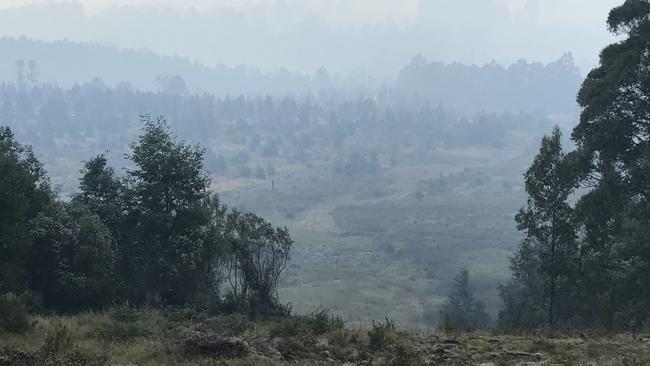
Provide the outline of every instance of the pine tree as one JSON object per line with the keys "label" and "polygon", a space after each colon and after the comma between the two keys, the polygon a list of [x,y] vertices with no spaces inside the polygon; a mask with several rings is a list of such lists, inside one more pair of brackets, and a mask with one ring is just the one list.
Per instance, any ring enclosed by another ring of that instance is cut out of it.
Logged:
{"label": "pine tree", "polygon": [[442,330],[447,330],[452,329],[458,331],[473,331],[481,329],[485,329],[489,326],[490,318],[485,309],[485,305],[479,300],[475,298],[470,286],[469,270],[463,268],[454,279],[453,288],[447,300],[440,311],[441,325]]}

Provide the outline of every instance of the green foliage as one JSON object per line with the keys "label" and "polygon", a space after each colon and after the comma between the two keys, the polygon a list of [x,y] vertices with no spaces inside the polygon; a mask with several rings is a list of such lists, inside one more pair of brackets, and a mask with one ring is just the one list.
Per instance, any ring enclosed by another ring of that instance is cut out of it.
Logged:
{"label": "green foliage", "polygon": [[582,253],[584,272],[582,296],[584,303],[590,304],[582,312],[595,323],[609,328],[620,327],[639,329],[650,313],[650,303],[647,290],[650,280],[650,258],[647,254],[647,237],[645,232],[649,217],[645,212],[648,204],[650,133],[648,129],[650,82],[650,57],[647,52],[650,36],[650,5],[645,0],[628,0],[610,12],[608,24],[611,31],[626,37],[620,41],[607,47],[601,54],[600,65],[589,74],[580,91],[578,101],[583,108],[579,125],[574,129],[573,138],[585,163],[581,172],[583,184],[590,189],[577,204],[577,223],[585,238]]}
{"label": "green foliage", "polygon": [[541,278],[538,250],[529,240],[524,240],[518,251],[511,260],[511,269],[513,273],[513,278],[509,283],[500,287],[500,296],[503,302],[503,307],[499,312],[498,327],[501,331],[512,332],[535,329],[544,325],[546,318],[544,287]]}
{"label": "green foliage", "polygon": [[289,314],[289,309],[279,303],[276,294],[278,282],[288,263],[290,250],[293,242],[286,228],[275,228],[263,218],[249,213],[243,214],[236,210],[232,210],[227,216],[227,236],[229,244],[227,266],[228,274],[228,281],[231,286],[231,295],[233,303],[242,303],[246,305],[250,314],[254,316],[280,316]]}
{"label": "green foliage", "polygon": [[[0,129],[0,181],[2,209],[0,213],[0,294],[10,290],[32,290],[41,295],[46,309],[69,312],[100,308],[115,303],[194,306],[213,311],[226,308],[221,305],[220,288],[225,276],[233,283],[231,310],[256,315],[286,315],[290,311],[277,300],[277,283],[287,264],[292,241],[286,229],[276,228],[258,216],[229,209],[207,191],[210,181],[202,170],[204,150],[177,140],[165,119],[143,116],[143,133],[131,147],[133,167],[121,181],[102,154],[85,163],[79,183],[80,192],[69,202],[55,201],[43,169],[30,150],[16,143],[9,128]],[[112,338],[130,338],[138,330],[125,322],[117,322],[106,327],[105,336]],[[171,314],[185,316],[188,311],[180,310]]]}
{"label": "green foliage", "polygon": [[124,208],[123,195],[123,186],[119,180],[115,177],[114,170],[108,164],[106,157],[102,154],[84,163],[84,167],[81,171],[81,176],[79,184],[80,193],[74,196],[74,200],[82,203],[99,216],[102,220],[111,230],[115,236],[122,220],[122,216]]}
{"label": "green foliage", "polygon": [[[650,256],[648,251],[649,201],[650,134],[647,122],[650,118],[650,56],[647,51],[650,44],[650,4],[644,0],[628,0],[610,12],[608,26],[611,31],[628,37],[602,50],[599,67],[590,72],[577,97],[582,109],[579,125],[574,129],[572,137],[578,149],[570,154],[562,153],[559,130],[543,140],[539,154],[526,174],[526,190],[529,195],[528,207],[517,216],[518,227],[526,233],[527,239],[513,263],[514,280],[500,290],[506,306],[500,317],[505,328],[531,329],[541,324],[540,309],[546,309],[545,323],[552,328],[559,319],[566,326],[608,328],[641,329],[650,314]],[[573,209],[567,202],[577,183],[584,190]],[[542,288],[543,296],[536,296]],[[533,273],[528,268],[537,268]]]}
{"label": "green foliage", "polygon": [[128,220],[131,241],[122,243],[126,266],[129,270],[127,276],[134,287],[129,290],[134,301],[160,302],[175,305],[191,302],[212,272],[205,269],[214,260],[207,255],[215,255],[213,238],[206,237],[204,228],[209,222],[211,213],[208,204],[208,194],[206,190],[210,180],[201,172],[204,152],[200,148],[176,141],[166,121],[161,118],[154,120],[145,115],[143,133],[132,146],[133,153],[129,157],[136,167],[128,171],[127,197],[130,203]]}
{"label": "green foliage", "polygon": [[23,268],[31,250],[30,223],[38,214],[53,198],[48,179],[42,165],[36,158],[31,148],[23,146],[16,142],[12,131],[6,127],[0,127],[0,294],[10,292],[21,293],[27,289],[28,276]]}
{"label": "green foliage", "polygon": [[99,218],[86,207],[80,204],[56,202],[45,208],[33,222],[32,236],[34,241],[29,266],[31,287],[42,294],[46,305],[62,311],[72,311],[105,306],[113,301],[115,292],[114,279],[115,254],[112,245],[109,231]]}
{"label": "green foliage", "polygon": [[0,295],[0,332],[4,331],[14,333],[24,333],[29,329],[30,325],[27,308],[20,299],[20,298],[13,294],[9,293],[9,294]]}

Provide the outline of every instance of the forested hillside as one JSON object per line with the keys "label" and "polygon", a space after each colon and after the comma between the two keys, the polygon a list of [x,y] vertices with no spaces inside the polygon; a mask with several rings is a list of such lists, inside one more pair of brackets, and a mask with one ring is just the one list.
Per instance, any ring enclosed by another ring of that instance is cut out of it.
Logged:
{"label": "forested hillside", "polygon": [[[131,167],[132,162],[122,159],[142,126],[139,114],[164,115],[178,137],[206,147],[204,168],[212,177],[212,188],[227,204],[260,213],[290,228],[299,241],[280,289],[301,313],[320,307],[331,308],[345,315],[346,321],[363,322],[383,316],[385,309],[408,303],[416,305],[411,314],[393,309],[390,314],[403,323],[423,328],[437,324],[437,311],[456,272],[465,265],[482,278],[478,286],[493,316],[499,307],[496,286],[507,278],[507,258],[519,239],[511,220],[524,200],[518,179],[538,140],[554,123],[542,114],[501,112],[476,114],[466,118],[442,107],[419,103],[409,106],[393,106],[388,94],[356,99],[333,91],[315,96],[217,97],[207,94],[138,91],[123,85],[111,89],[98,80],[68,89],[40,84],[19,86],[7,82],[0,90],[3,99],[0,114],[21,141],[31,144],[49,171],[54,188],[69,199],[77,189],[77,172],[88,157],[103,153],[119,177],[125,173],[119,166]],[[333,294],[339,291],[357,293],[341,303]],[[335,265],[339,272],[328,271]]]}

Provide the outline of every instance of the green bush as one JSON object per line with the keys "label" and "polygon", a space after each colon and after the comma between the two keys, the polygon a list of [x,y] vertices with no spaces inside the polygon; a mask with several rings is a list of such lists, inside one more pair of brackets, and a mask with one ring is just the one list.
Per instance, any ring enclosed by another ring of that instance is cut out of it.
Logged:
{"label": "green bush", "polygon": [[6,294],[1,296],[0,297],[0,331],[4,331],[14,333],[23,333],[27,331],[30,326],[28,309],[22,301],[14,294]]}

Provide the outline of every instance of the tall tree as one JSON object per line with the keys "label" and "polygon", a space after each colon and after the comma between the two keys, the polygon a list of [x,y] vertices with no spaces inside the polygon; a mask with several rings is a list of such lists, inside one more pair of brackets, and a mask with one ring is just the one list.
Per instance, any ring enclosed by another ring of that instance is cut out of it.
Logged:
{"label": "tall tree", "polygon": [[143,133],[133,145],[130,157],[135,166],[128,173],[128,199],[131,203],[129,219],[133,227],[134,239],[127,251],[130,255],[131,266],[137,273],[132,278],[132,295],[140,297],[140,301],[160,301],[173,304],[183,304],[191,301],[195,294],[195,282],[189,281],[200,270],[205,247],[204,227],[209,224],[210,212],[205,208],[209,179],[202,171],[204,151],[198,147],[178,141],[163,118],[153,119],[145,115]]}
{"label": "tall tree", "polygon": [[525,188],[529,196],[527,207],[521,210],[516,217],[518,228],[526,233],[529,242],[538,246],[540,261],[540,269],[545,287],[547,298],[547,319],[549,327],[553,327],[556,321],[555,312],[557,305],[559,290],[565,288],[571,280],[574,269],[577,251],[575,230],[572,221],[572,209],[566,200],[576,187],[575,163],[562,152],[560,129],[556,127],[551,135],[542,139],[540,150],[532,165],[525,174]]}
{"label": "tall tree", "polygon": [[52,201],[54,196],[42,165],[36,158],[31,148],[20,145],[14,138],[12,131],[6,127],[0,127],[0,293],[9,292],[19,292],[26,289],[27,277],[24,271],[24,264],[31,250],[30,221],[35,219],[40,211]]}
{"label": "tall tree", "polygon": [[578,101],[583,109],[579,123],[572,136],[582,154],[588,162],[585,166],[582,184],[589,189],[577,206],[579,222],[585,237],[585,256],[588,260],[589,287],[601,289],[591,302],[605,304],[606,308],[598,314],[593,315],[603,325],[614,326],[618,317],[623,317],[623,325],[633,323],[638,326],[647,318],[650,311],[650,297],[642,290],[650,287],[650,246],[645,231],[650,222],[647,210],[650,191],[650,55],[650,2],[646,0],[628,0],[610,12],[608,23],[610,31],[625,38],[603,49],[600,58],[600,65],[589,73],[578,96]]}

